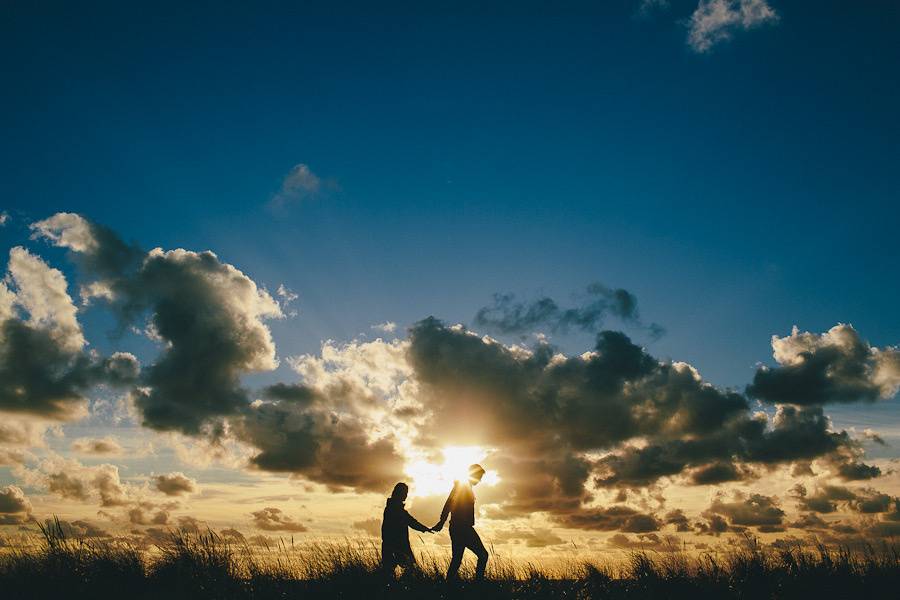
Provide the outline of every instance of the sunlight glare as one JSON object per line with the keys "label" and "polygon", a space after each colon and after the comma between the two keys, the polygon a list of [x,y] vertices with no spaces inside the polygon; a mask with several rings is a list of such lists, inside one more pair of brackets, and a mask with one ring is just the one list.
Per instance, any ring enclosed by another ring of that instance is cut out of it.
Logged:
{"label": "sunlight glare", "polygon": [[[444,494],[448,493],[456,480],[465,481],[468,476],[468,467],[474,463],[481,463],[492,451],[478,446],[450,446],[442,449],[443,461],[439,464],[431,463],[424,459],[412,460],[407,466],[405,470],[410,479],[411,494],[419,497]],[[494,486],[500,481],[497,471],[487,469],[480,485]]]}

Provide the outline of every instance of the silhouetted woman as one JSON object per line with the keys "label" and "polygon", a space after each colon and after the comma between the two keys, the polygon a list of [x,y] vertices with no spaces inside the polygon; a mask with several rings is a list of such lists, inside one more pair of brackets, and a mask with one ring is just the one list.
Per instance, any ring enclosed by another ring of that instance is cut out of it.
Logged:
{"label": "silhouetted woman", "polygon": [[456,482],[446,502],[441,514],[439,522],[431,530],[440,532],[449,514],[451,519],[450,524],[450,531],[452,555],[447,575],[447,580],[453,580],[457,578],[464,552],[468,548],[477,556],[476,579],[483,579],[488,559],[488,553],[474,528],[475,512],[474,508],[475,498],[472,488],[480,482],[486,471],[478,464],[474,464],[469,467],[468,482]]}
{"label": "silhouetted woman", "polygon": [[395,485],[391,495],[387,500],[383,515],[382,530],[382,562],[384,569],[387,573],[392,573],[397,565],[407,568],[416,565],[415,558],[410,546],[408,535],[408,527],[421,532],[432,532],[429,528],[420,523],[408,513],[404,506],[405,501],[408,495],[408,485],[401,482]]}

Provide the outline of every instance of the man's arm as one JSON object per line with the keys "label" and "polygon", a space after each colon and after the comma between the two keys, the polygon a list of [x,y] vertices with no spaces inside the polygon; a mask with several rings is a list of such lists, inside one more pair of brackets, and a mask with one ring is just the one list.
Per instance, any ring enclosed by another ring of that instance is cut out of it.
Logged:
{"label": "man's arm", "polygon": [[458,482],[454,482],[454,486],[449,495],[442,510],[439,521],[432,529],[435,531],[440,531],[443,527],[450,512],[455,494],[456,494]]}

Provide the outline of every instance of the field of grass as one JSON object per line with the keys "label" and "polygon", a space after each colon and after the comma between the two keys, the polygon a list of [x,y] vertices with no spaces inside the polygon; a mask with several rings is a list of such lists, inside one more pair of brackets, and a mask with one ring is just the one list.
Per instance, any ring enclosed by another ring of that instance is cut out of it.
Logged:
{"label": "field of grass", "polygon": [[34,547],[12,548],[0,555],[0,597],[5,599],[46,598],[69,600],[78,598],[134,600],[300,598],[398,598],[571,599],[608,598],[652,599],[851,598],[894,597],[900,588],[900,557],[895,546],[852,552],[845,549],[773,550],[751,545],[729,554],[706,554],[695,558],[676,553],[661,555],[637,552],[622,564],[579,563],[549,571],[536,564],[518,564],[492,559],[487,581],[444,582],[445,561],[426,558],[420,570],[387,576],[380,572],[377,548],[364,544],[312,545],[297,549],[282,548],[262,551],[227,543],[211,532],[200,535],[174,531],[169,542],[149,551],[121,542],[68,539],[57,525],[45,527],[42,543]]}

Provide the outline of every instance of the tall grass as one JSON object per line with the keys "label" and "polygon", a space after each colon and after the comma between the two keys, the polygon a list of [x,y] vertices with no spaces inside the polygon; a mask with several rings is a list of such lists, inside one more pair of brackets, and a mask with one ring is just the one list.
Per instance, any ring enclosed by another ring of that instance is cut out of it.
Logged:
{"label": "tall grass", "polygon": [[68,538],[58,520],[41,526],[42,543],[9,550],[0,556],[0,597],[5,599],[46,598],[69,600],[77,598],[135,600],[313,598],[393,598],[576,599],[748,599],[896,597],[900,584],[900,556],[896,547],[868,548],[858,552],[818,545],[813,550],[764,548],[753,541],[730,553],[707,553],[698,557],[675,552],[662,554],[635,551],[624,564],[573,563],[554,569],[492,557],[486,582],[465,579],[454,584],[443,581],[446,556],[422,555],[419,569],[389,575],[381,572],[377,546],[365,543],[315,544],[294,548],[283,544],[262,550],[227,542],[211,531],[197,534],[173,530],[168,541],[148,550],[123,541]]}

